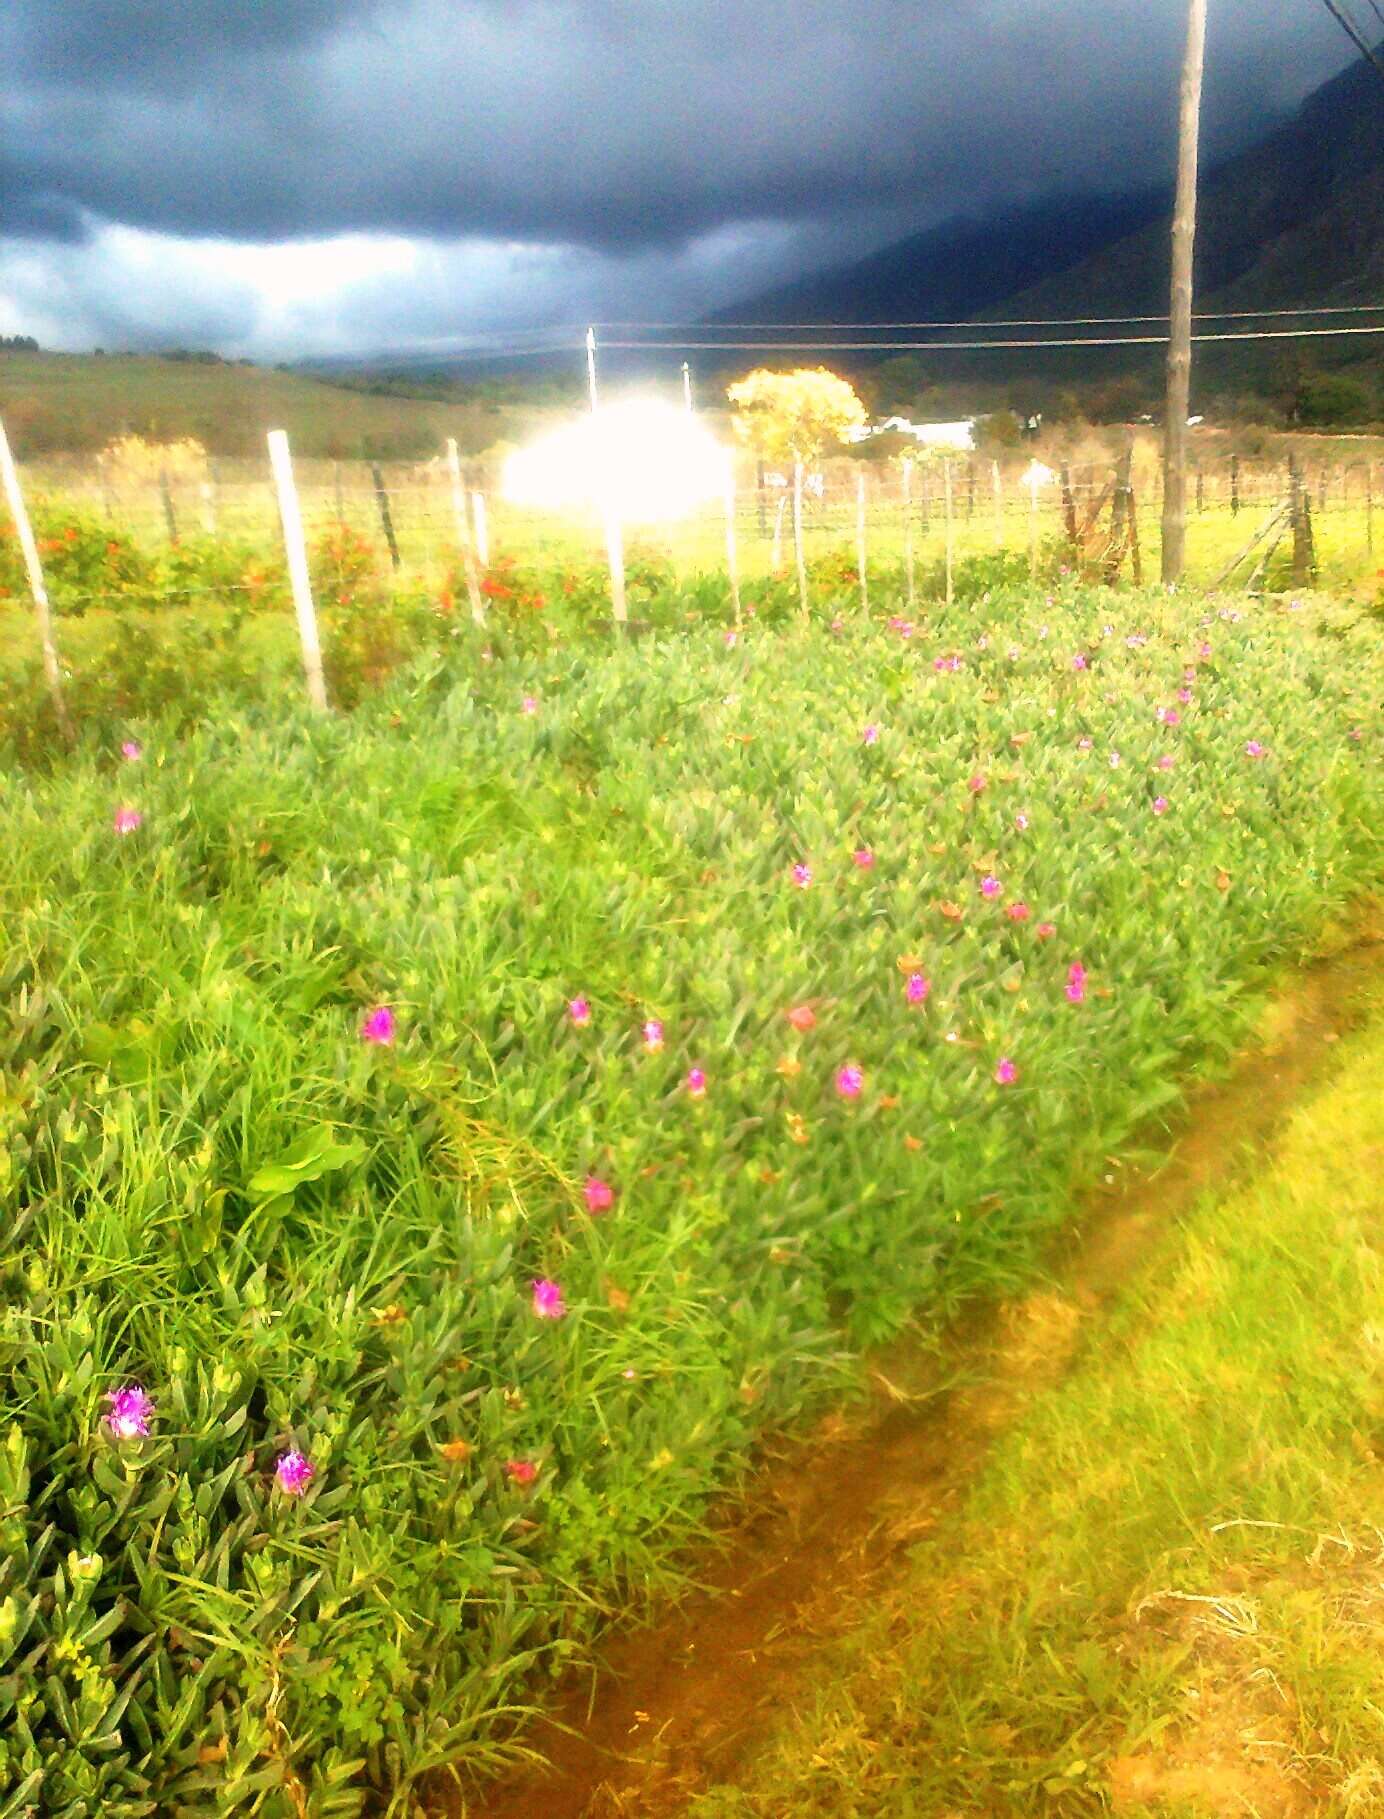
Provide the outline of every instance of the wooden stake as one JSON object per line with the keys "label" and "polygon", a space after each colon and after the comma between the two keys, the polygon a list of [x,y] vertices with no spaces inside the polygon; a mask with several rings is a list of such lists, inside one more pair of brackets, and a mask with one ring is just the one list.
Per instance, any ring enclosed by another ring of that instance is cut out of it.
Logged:
{"label": "wooden stake", "polygon": [[482,569],[488,569],[490,565],[490,556],[485,496],[480,490],[473,490],[471,496],[476,555]]}
{"label": "wooden stake", "polygon": [[400,555],[395,535],[389,499],[380,465],[372,462],[371,472],[381,524],[388,548],[393,569],[397,571],[400,567]]}
{"label": "wooden stake", "polygon": [[318,630],[312,595],[302,520],[286,431],[276,430],[268,433],[267,439],[300,637],[308,699],[317,711],[327,711],[327,700]]}
{"label": "wooden stake", "polygon": [[0,420],[0,476],[10,513],[17,533],[33,599],[45,675],[55,714],[62,737],[70,743],[73,731],[62,692],[61,671],[53,631],[51,610],[36,544],[22,493],[18,474],[3,425]]}
{"label": "wooden stake", "polygon": [[168,537],[170,545],[178,545],[178,533],[169,480],[166,470],[161,469],[158,481]]}
{"label": "wooden stake", "polygon": [[742,621],[742,614],[739,584],[735,518],[736,502],[734,472],[731,468],[727,474],[724,501],[726,546],[730,594],[735,626],[739,627]]}
{"label": "wooden stake", "polygon": [[1161,577],[1165,586],[1180,582],[1185,564],[1187,429],[1190,394],[1193,269],[1197,192],[1199,126],[1206,27],[1207,0],[1189,0],[1187,37],[1180,92],[1179,159],[1172,241],[1172,277],[1165,423]]}
{"label": "wooden stake", "polygon": [[1232,516],[1238,515],[1240,508],[1239,475],[1239,456],[1232,455],[1230,463],[1230,503]]}
{"label": "wooden stake", "polygon": [[809,609],[803,538],[802,511],[803,479],[803,462],[795,459],[793,479],[793,525],[795,557],[801,611],[806,616]]}
{"label": "wooden stake", "polygon": [[485,610],[479,582],[479,573],[467,518],[465,499],[457,441],[450,437],[445,443],[455,529],[461,551],[464,571],[473,622],[480,628],[485,625]]}
{"label": "wooden stake", "polygon": [[1065,462],[1060,469],[1060,483],[1065,533],[1074,559],[1077,553],[1078,543],[1075,503],[1071,485],[1070,470]]}
{"label": "wooden stake", "polygon": [[863,471],[857,475],[857,551],[858,573],[862,612],[868,612],[867,554],[866,533],[866,482]]}
{"label": "wooden stake", "polygon": [[624,627],[627,623],[626,581],[622,529],[618,516],[612,508],[607,513],[605,520],[605,537],[610,574],[613,615],[618,626]]}
{"label": "wooden stake", "polygon": [[200,492],[202,507],[203,526],[208,535],[215,536],[217,532],[216,490],[214,480],[210,479],[201,483]]}
{"label": "wooden stake", "polygon": [[777,575],[782,563],[782,524],[784,512],[788,502],[787,495],[780,497],[777,503],[771,549],[771,571]]}
{"label": "wooden stake", "polygon": [[948,607],[952,606],[954,591],[953,562],[953,496],[951,463],[949,459],[943,459],[943,470],[945,523],[945,599]]}
{"label": "wooden stake", "polygon": [[1373,463],[1367,459],[1365,463],[1366,513],[1366,530],[1367,552],[1372,554],[1374,549],[1373,518],[1374,497],[1373,492]]}
{"label": "wooden stake", "polygon": [[914,548],[911,497],[912,460],[906,458],[902,464],[903,489],[905,565],[907,604],[911,612],[914,608],[916,601]]}

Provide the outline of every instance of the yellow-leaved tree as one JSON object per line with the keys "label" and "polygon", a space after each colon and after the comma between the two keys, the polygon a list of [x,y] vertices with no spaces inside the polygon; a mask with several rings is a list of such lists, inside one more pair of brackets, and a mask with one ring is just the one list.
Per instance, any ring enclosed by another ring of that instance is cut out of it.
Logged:
{"label": "yellow-leaved tree", "polygon": [[802,486],[805,463],[818,459],[829,446],[842,440],[850,430],[863,427],[868,419],[865,407],[848,381],[824,368],[802,368],[783,374],[760,368],[729,387],[727,395],[736,409],[735,431],[766,460],[791,461],[793,469],[793,529],[800,601],[804,613],[809,607],[802,537]]}

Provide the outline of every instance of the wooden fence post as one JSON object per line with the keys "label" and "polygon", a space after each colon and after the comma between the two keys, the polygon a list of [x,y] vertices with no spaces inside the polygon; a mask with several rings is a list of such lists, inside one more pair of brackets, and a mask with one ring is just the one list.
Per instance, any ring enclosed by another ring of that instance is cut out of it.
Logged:
{"label": "wooden fence post", "polygon": [[792,500],[795,559],[801,611],[805,617],[809,609],[803,538],[802,511],[803,477],[803,461],[795,459],[793,477],[793,496]]}
{"label": "wooden fence post", "polygon": [[1078,552],[1078,538],[1075,503],[1071,485],[1070,470],[1067,464],[1063,463],[1060,468],[1060,481],[1064,528],[1074,563]]}
{"label": "wooden fence post", "polygon": [[974,460],[968,460],[967,467],[967,492],[966,515],[968,521],[974,517],[976,500],[976,469]]}
{"label": "wooden fence post", "polygon": [[51,611],[38,552],[21,489],[18,474],[2,422],[0,422],[0,478],[19,541],[33,599],[46,680],[61,734],[66,741],[71,741],[73,733],[62,691],[60,666],[53,632]]}
{"label": "wooden fence post", "polygon": [[857,564],[862,612],[868,612],[867,551],[866,534],[866,479],[862,470],[857,477]]}
{"label": "wooden fence post", "polygon": [[994,504],[994,518],[995,540],[997,549],[1003,549],[1004,538],[1002,478],[998,459],[992,461],[992,480]]}
{"label": "wooden fence post", "polygon": [[1366,513],[1366,530],[1367,552],[1372,555],[1374,550],[1373,519],[1374,498],[1373,493],[1373,463],[1367,457],[1365,465]]}
{"label": "wooden fence post", "polygon": [[478,628],[485,625],[485,610],[479,583],[479,576],[467,518],[458,447],[455,439],[450,438],[445,442],[455,529],[460,547],[472,618]]}
{"label": "wooden fence post", "polygon": [[948,607],[952,606],[954,594],[953,559],[953,499],[951,461],[944,457],[943,468],[945,523],[945,599]]}
{"label": "wooden fence post", "polygon": [[761,458],[757,461],[756,484],[756,498],[758,529],[761,540],[768,536],[767,519],[765,463]]}
{"label": "wooden fence post", "polygon": [[777,502],[771,549],[771,570],[775,575],[779,572],[782,562],[782,523],[785,509],[788,502],[786,495],[781,495]]}
{"label": "wooden fence post", "polygon": [[[490,556],[488,526],[484,493],[474,489],[471,494],[476,552],[479,563],[484,570],[490,567]],[[623,559],[621,571],[623,577]]]}
{"label": "wooden fence post", "polygon": [[728,467],[724,497],[725,531],[729,586],[735,626],[740,627],[742,620],[742,614],[739,582],[735,519],[736,502],[734,468]]}
{"label": "wooden fence post", "polygon": [[382,528],[388,548],[393,569],[397,571],[401,565],[400,555],[394,529],[389,499],[380,465],[371,462],[371,474]]}
{"label": "wooden fence post", "polygon": [[178,543],[178,531],[167,470],[161,469],[158,478],[158,482],[169,543],[175,547]]}
{"label": "wooden fence post", "polygon": [[906,457],[902,464],[905,564],[907,603],[911,612],[914,608],[916,599],[914,549],[911,492],[912,459]]}
{"label": "wooden fence post", "polygon": [[605,537],[610,575],[613,616],[618,626],[625,627],[628,617],[622,527],[615,508],[607,508],[605,519]]}
{"label": "wooden fence post", "polygon": [[267,439],[301,644],[307,692],[311,704],[317,711],[326,711],[328,703],[299,502],[286,431],[276,430],[268,433]]}
{"label": "wooden fence post", "polygon": [[1230,508],[1233,515],[1238,515],[1240,508],[1239,477],[1239,460],[1238,455],[1232,455],[1230,462]]}
{"label": "wooden fence post", "polygon": [[342,465],[339,459],[333,462],[333,474],[336,518],[338,525],[344,525],[344,504],[342,484]]}
{"label": "wooden fence post", "polygon": [[1196,502],[1196,511],[1199,516],[1204,510],[1204,472],[1199,463],[1195,470]]}

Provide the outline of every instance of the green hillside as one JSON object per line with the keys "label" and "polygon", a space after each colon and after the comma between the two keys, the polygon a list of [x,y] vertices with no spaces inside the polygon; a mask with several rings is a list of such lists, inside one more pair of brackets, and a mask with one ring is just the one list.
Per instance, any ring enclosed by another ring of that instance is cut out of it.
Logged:
{"label": "green hillside", "polygon": [[476,453],[523,434],[547,415],[542,408],[508,404],[459,388],[456,402],[374,394],[302,375],[244,364],[144,356],[51,354],[0,352],[0,415],[19,458],[93,450],[127,431],[160,440],[194,436],[212,453],[229,457],[262,455],[265,433],[274,427],[287,430],[296,453],[304,457],[410,459],[436,454],[446,436],[455,436],[463,452]]}

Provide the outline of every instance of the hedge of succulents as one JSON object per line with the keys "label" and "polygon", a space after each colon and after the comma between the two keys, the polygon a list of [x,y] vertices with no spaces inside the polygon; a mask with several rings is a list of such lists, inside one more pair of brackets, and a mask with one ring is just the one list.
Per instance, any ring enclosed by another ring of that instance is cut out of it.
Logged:
{"label": "hedge of succulents", "polygon": [[525,1708],[615,1620],[675,1585],[712,1499],[749,1469],[759,1440],[850,1392],[868,1346],[1021,1283],[1080,1187],[1243,1040],[1272,969],[1297,959],[1384,876],[1380,629],[1325,600],[1255,604],[1068,587],[1006,590],[915,621],[897,612],[492,650],[486,664],[420,659],[349,712],[313,720],[290,693],[131,720],[39,770],[0,772],[0,1761],[0,1814],[347,1814],[404,1805],[434,1774],[484,1775],[512,1750]]}

